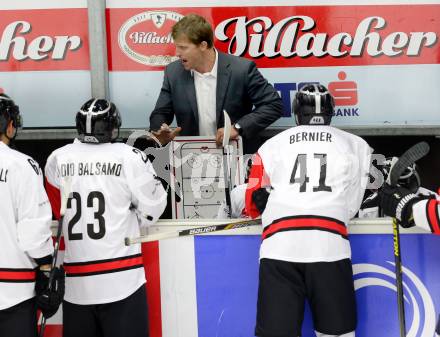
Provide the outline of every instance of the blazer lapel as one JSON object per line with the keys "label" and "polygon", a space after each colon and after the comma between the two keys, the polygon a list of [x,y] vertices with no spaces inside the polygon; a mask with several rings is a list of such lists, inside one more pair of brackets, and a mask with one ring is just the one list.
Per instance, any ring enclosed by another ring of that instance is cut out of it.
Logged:
{"label": "blazer lapel", "polygon": [[194,114],[197,125],[197,131],[198,129],[198,125],[199,121],[198,114],[197,100],[194,82],[194,79],[191,73],[191,71],[186,71],[185,80],[185,85],[188,99],[192,110]]}
{"label": "blazer lapel", "polygon": [[218,51],[218,62],[217,77],[216,100],[216,116],[217,126],[222,125],[221,121],[223,121],[223,112],[222,112],[224,104],[225,97],[229,83],[230,77],[230,63],[226,59],[225,55]]}

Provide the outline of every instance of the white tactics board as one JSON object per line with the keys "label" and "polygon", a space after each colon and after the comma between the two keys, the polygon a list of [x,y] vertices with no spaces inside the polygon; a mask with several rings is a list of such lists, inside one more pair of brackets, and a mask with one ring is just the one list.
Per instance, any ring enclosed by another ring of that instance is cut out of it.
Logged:
{"label": "white tactics board", "polygon": [[[193,136],[195,137],[176,137],[172,143],[170,150],[170,179],[172,190],[177,193],[172,193],[172,214],[174,219],[194,219],[198,218],[207,219],[215,218],[222,201],[225,200],[225,185],[223,163],[223,149],[216,147],[215,137]],[[244,171],[242,142],[240,137],[238,140],[231,140],[227,157],[228,161],[228,171],[231,178],[231,186],[232,188],[244,182]]]}

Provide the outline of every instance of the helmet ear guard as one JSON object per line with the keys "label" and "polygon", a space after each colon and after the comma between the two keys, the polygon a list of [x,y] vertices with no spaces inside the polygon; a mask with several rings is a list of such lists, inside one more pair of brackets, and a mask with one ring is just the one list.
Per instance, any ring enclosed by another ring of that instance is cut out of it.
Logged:
{"label": "helmet ear guard", "polygon": [[119,129],[121,125],[121,119],[120,114],[115,104],[105,99],[97,99],[93,98],[84,103],[83,105],[76,115],[76,127],[81,141],[87,143],[107,143],[116,139],[119,135]]}
{"label": "helmet ear guard", "polygon": [[292,107],[297,125],[329,125],[334,112],[335,103],[333,97],[325,86],[318,84],[306,84],[297,92],[292,103]]}

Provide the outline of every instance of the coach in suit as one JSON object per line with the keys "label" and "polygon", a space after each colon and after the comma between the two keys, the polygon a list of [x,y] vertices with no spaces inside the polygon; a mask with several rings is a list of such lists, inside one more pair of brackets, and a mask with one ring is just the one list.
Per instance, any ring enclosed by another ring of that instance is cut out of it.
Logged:
{"label": "coach in suit", "polygon": [[[245,152],[250,153],[255,151],[259,147],[258,133],[282,116],[282,101],[275,89],[267,81],[258,70],[254,62],[217,51],[213,45],[213,33],[211,25],[201,16],[190,13],[173,26],[172,32],[178,60],[168,65],[165,70],[163,85],[154,110],[150,117],[150,128],[162,144],[166,144],[177,135],[192,136],[199,135],[216,136],[218,145],[222,143],[224,122],[223,110],[227,110],[233,125],[231,132],[231,139],[236,139],[240,134],[243,138]],[[178,127],[174,130],[169,127],[173,120],[175,115]]]}

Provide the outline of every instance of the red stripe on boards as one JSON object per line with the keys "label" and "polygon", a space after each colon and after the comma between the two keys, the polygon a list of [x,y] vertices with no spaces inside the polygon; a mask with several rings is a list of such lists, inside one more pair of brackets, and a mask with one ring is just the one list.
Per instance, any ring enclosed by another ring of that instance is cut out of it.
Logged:
{"label": "red stripe on boards", "polygon": [[428,201],[428,207],[427,205],[428,215],[428,220],[432,227],[432,232],[435,234],[440,234],[439,218],[438,209],[438,204],[437,200],[433,199]]}
{"label": "red stripe on boards", "polygon": [[147,282],[146,282],[148,306],[148,316],[150,337],[162,337],[162,321],[160,281],[160,274],[159,241],[142,243],[142,252]]}

